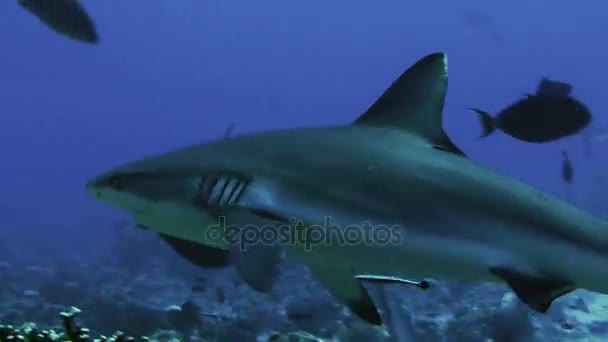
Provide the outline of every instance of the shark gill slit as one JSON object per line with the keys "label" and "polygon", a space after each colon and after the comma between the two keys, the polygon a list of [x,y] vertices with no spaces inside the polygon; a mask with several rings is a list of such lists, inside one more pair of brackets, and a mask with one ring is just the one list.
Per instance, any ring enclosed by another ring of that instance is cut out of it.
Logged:
{"label": "shark gill slit", "polygon": [[203,209],[220,209],[235,208],[244,209],[257,216],[279,222],[289,222],[288,218],[268,210],[261,208],[253,208],[242,206],[240,201],[244,193],[249,189],[252,182],[250,179],[237,175],[213,174],[208,176],[203,177],[199,180],[197,202],[201,205]]}
{"label": "shark gill slit", "polygon": [[199,178],[197,201],[205,208],[221,208],[236,205],[247,188],[250,182],[248,179],[234,175],[227,175],[215,174]]}

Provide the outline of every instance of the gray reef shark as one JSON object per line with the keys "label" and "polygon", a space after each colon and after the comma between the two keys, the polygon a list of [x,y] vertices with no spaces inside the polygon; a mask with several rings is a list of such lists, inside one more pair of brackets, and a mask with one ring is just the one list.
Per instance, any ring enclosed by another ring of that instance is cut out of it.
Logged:
{"label": "gray reef shark", "polygon": [[[373,324],[382,324],[381,316],[361,282],[403,283],[424,289],[430,285],[424,279],[462,280],[505,282],[524,303],[537,312],[546,312],[555,299],[580,287],[608,294],[608,223],[519,181],[496,173],[472,161],[452,143],[442,128],[442,114],[447,87],[447,56],[440,52],[422,58],[402,74],[379,99],[350,125],[277,130],[229,137],[132,162],[91,179],[87,185],[88,191],[99,200],[132,213],[136,222],[157,232],[183,250],[190,248],[186,256],[198,256],[198,265],[214,267],[233,262],[252,287],[262,291],[272,289],[282,251],[306,264],[319,281],[357,316]],[[235,240],[227,237],[227,227],[255,226],[290,227],[286,233],[299,232],[302,238],[274,243],[254,243],[248,248],[235,248]],[[353,227],[377,239],[329,240],[320,243],[314,237],[323,226],[339,236]],[[389,241],[379,239],[381,227],[388,227]]]}

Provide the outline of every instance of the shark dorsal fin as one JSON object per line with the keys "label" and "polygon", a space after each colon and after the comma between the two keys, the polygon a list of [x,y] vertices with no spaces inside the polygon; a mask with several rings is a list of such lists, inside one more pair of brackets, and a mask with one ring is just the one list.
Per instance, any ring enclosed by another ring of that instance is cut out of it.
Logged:
{"label": "shark dorsal fin", "polygon": [[464,153],[453,144],[442,128],[442,115],[447,87],[447,56],[443,53],[435,53],[423,57],[401,75],[372,105],[369,109],[356,120],[353,124],[399,128],[419,137],[438,149],[464,156]]}

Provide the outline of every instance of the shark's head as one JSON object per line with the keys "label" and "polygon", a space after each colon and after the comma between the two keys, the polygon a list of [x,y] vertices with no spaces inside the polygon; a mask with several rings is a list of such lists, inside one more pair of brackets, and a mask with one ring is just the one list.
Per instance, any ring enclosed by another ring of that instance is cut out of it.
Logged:
{"label": "shark's head", "polygon": [[[191,204],[193,200],[196,201],[204,181],[199,168],[201,164],[200,160],[196,160],[196,165],[192,165],[192,158],[188,153],[191,149],[176,151],[179,153],[168,153],[153,157],[145,158],[120,166],[90,179],[86,185],[86,190],[98,200],[114,206],[120,209],[137,213],[152,209],[159,203],[168,202],[175,202],[183,204]],[[236,125],[231,123],[227,128],[222,139],[218,139],[219,143],[228,141]],[[200,144],[194,150],[201,152]],[[185,151],[185,155],[180,153]]]}
{"label": "shark's head", "polygon": [[110,204],[120,209],[136,213],[152,209],[159,204],[168,203],[189,203],[195,200],[200,187],[201,178],[194,174],[169,168],[164,169],[158,167],[153,170],[142,167],[129,167],[127,168],[118,168],[93,178],[87,182],[86,188],[88,192],[100,201]]}
{"label": "shark's head", "polygon": [[165,167],[155,162],[153,168],[145,161],[138,163],[132,164],[112,170],[89,180],[86,185],[87,191],[98,200],[133,215],[135,222],[159,233],[190,240],[216,247],[224,248],[223,241],[217,237],[212,240],[204,234],[198,234],[206,228],[216,225],[218,221],[211,213],[200,208],[204,192],[205,179],[191,171],[173,168],[170,164]]}

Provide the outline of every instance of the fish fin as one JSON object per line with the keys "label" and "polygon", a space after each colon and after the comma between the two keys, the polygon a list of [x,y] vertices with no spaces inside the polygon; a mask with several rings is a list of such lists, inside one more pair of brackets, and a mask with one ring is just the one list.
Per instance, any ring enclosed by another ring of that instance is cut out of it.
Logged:
{"label": "fish fin", "polygon": [[201,244],[159,233],[160,238],[166,242],[176,253],[193,264],[203,268],[218,268],[230,266],[229,251]]}
{"label": "fish fin", "polygon": [[[279,229],[287,223],[277,221],[274,216],[270,217],[242,208],[233,208],[225,212],[226,216],[221,216],[220,221],[224,220],[226,237],[230,245],[230,259],[245,282],[256,291],[264,293],[270,292],[279,277],[281,264],[285,257],[285,251],[278,239]],[[265,230],[274,230],[273,234],[277,239],[266,239]]]}
{"label": "fish fin", "polygon": [[368,291],[360,280],[355,277],[354,273],[342,268],[340,269],[328,268],[324,265],[310,264],[307,265],[316,278],[334,297],[339,303],[346,306],[357,317],[373,325],[382,325],[382,319],[380,313]]}
{"label": "fish fin", "polygon": [[503,267],[491,268],[490,272],[504,280],[521,301],[535,311],[541,313],[546,313],[555,299],[556,299],[575,290],[576,286],[572,282],[565,280],[556,278],[539,276],[534,276],[509,268]]}
{"label": "fish fin", "polygon": [[477,108],[470,108],[470,109],[478,114],[482,125],[482,130],[481,138],[489,136],[489,135],[495,131],[497,127],[496,126],[495,120],[491,115],[491,114],[487,112]]}
{"label": "fish fin", "polygon": [[442,121],[442,113],[444,105],[448,79],[447,68],[447,56],[443,53],[433,53],[422,58],[407,70],[359,117],[353,123],[357,125],[362,125],[399,128],[423,139],[432,145],[441,146],[444,150],[452,152],[458,155],[464,156],[463,152],[456,147],[443,130]]}
{"label": "fish fin", "polygon": [[245,249],[241,249],[238,245],[232,245],[230,250],[231,254],[231,258],[238,272],[243,279],[250,287],[259,292],[266,293],[270,292],[273,288],[280,274],[280,265],[284,257],[284,249],[279,245],[268,245],[261,244],[257,245],[249,246]]}
{"label": "fish fin", "polygon": [[546,96],[561,97],[569,97],[572,91],[572,86],[565,82],[556,81],[543,77],[540,82],[537,88],[536,95]]}
{"label": "fish fin", "polygon": [[463,157],[467,157],[465,153],[461,150],[446,136],[446,138],[442,143],[438,144],[433,144],[432,147],[439,150],[446,152],[452,153]]}
{"label": "fish fin", "polygon": [[[414,326],[414,322],[411,311],[407,308],[403,306],[403,286],[399,284],[395,284],[380,282],[373,280],[369,281],[357,276],[362,282],[362,284],[367,290],[379,311],[381,315],[383,323],[392,341],[417,341],[422,338]],[[408,288],[412,287],[408,284]]]}
{"label": "fish fin", "polygon": [[408,285],[420,288],[420,289],[425,290],[430,289],[431,283],[427,280],[416,281],[403,278],[388,276],[368,274],[355,275],[356,280],[357,279],[375,283],[380,283],[403,284]]}

